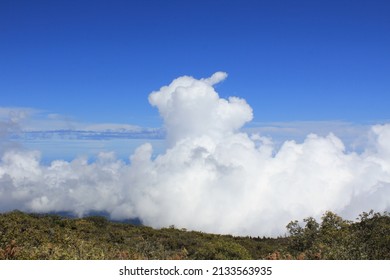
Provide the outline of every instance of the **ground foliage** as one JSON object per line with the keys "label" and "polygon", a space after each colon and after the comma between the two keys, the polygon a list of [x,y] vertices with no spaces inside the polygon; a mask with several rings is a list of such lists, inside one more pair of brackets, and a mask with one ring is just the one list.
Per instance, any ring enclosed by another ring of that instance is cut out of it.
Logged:
{"label": "ground foliage", "polygon": [[386,212],[382,213],[367,212],[363,212],[355,222],[348,221],[329,211],[321,217],[321,223],[310,217],[304,220],[304,226],[297,221],[293,221],[288,224],[287,228],[290,233],[288,251],[294,256],[298,258],[309,259],[330,259],[337,260],[360,259],[390,259],[390,215]]}
{"label": "ground foliage", "polygon": [[372,211],[361,214],[356,222],[347,221],[331,212],[325,212],[320,223],[310,217],[304,220],[302,224],[297,221],[290,222],[287,226],[288,236],[275,238],[257,237],[240,237],[229,235],[221,235],[178,229],[173,226],[168,228],[154,229],[144,226],[112,222],[103,217],[95,216],[78,219],[49,214],[30,214],[16,211],[0,214],[0,259],[153,259],[307,259],[390,259],[390,217],[388,213],[376,213]]}

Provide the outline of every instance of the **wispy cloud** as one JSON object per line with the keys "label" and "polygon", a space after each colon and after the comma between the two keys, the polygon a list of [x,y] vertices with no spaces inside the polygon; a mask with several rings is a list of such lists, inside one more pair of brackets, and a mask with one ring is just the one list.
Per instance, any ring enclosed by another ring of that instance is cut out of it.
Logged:
{"label": "wispy cloud", "polygon": [[6,128],[10,128],[11,126],[18,127],[17,134],[15,129],[12,130],[8,129],[7,135],[11,135],[15,138],[23,141],[45,139],[65,139],[69,140],[86,139],[94,140],[109,139],[119,139],[124,138],[133,139],[160,139],[164,137],[165,133],[163,129],[159,128],[155,128],[141,127],[136,125],[119,123],[87,123],[79,122],[69,117],[58,114],[49,113],[33,108],[12,108],[0,107],[1,132],[5,134]]}
{"label": "wispy cloud", "polygon": [[135,148],[146,141],[153,142],[157,148],[156,153],[163,151],[164,147],[165,130],[162,128],[152,128],[123,123],[86,123],[77,121],[71,117],[47,112],[42,110],[31,108],[12,108],[0,107],[0,154],[4,151],[13,147],[18,148],[22,147],[40,151],[43,162],[47,163],[55,159],[71,160],[80,156],[86,156],[90,158],[95,158],[101,151],[112,151],[121,159],[127,160],[130,154],[134,152]]}
{"label": "wispy cloud", "polygon": [[378,122],[355,123],[337,120],[332,121],[299,121],[277,122],[252,122],[243,128],[243,131],[250,134],[258,134],[264,137],[272,138],[275,145],[279,146],[285,142],[285,141],[293,139],[301,143],[310,134],[315,134],[324,137],[332,133],[336,135],[341,139],[342,139],[347,149],[352,150],[361,151],[368,142],[369,140],[371,127]]}

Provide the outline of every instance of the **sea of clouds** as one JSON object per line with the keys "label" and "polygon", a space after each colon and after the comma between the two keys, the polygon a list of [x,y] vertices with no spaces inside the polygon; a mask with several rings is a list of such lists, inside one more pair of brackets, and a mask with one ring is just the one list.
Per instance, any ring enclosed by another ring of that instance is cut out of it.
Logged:
{"label": "sea of clouds", "polygon": [[163,120],[167,136],[167,150],[153,158],[153,147],[149,142],[139,146],[131,156],[129,163],[119,159],[112,153],[100,153],[95,161],[89,162],[87,158],[77,158],[71,161],[57,160],[45,165],[41,163],[39,151],[24,150],[7,142],[6,137],[16,121],[0,122],[1,159],[0,164],[0,212],[16,209],[35,212],[69,211],[81,216],[93,211],[105,211],[114,219],[139,218],[143,224],[155,227],[165,227],[171,225],[181,228],[208,232],[258,236],[274,236],[286,234],[285,226],[289,221],[310,216],[319,217],[327,210],[334,211],[346,218],[355,218],[359,213],[370,210],[383,211],[390,209],[390,124],[373,125],[370,129],[368,142],[362,152],[347,151],[343,142],[334,133],[324,137],[309,133],[302,142],[286,141],[276,147],[271,139],[258,134],[243,133],[242,127],[253,118],[252,108],[243,99],[236,97],[220,98],[213,86],[227,77],[226,73],[218,72],[209,78],[201,79],[185,76],[175,79],[172,83],[149,95],[150,105],[157,107]]}

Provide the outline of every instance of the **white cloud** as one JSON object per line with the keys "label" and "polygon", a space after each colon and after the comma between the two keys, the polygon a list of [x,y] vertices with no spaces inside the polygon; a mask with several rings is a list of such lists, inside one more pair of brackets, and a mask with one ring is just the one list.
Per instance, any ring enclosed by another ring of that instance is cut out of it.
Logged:
{"label": "white cloud", "polygon": [[188,138],[195,138],[199,136],[206,135],[216,138],[221,137],[233,133],[247,122],[252,119],[252,110],[245,100],[236,97],[232,97],[228,100],[219,98],[212,85],[224,79],[227,75],[222,72],[218,72],[208,79],[197,80],[191,77],[186,76],[176,79],[168,86],[162,87],[159,91],[151,93],[149,97],[150,103],[158,108],[161,116],[163,117],[165,126],[167,131],[168,141],[173,145],[179,141]]}
{"label": "white cloud", "polygon": [[[123,123],[85,123],[77,121],[70,117],[64,116],[59,114],[49,113],[40,110],[29,108],[14,108],[0,107],[0,134],[9,136],[18,132],[17,137],[20,141],[34,141],[46,139],[62,139],[66,140],[89,139],[116,139],[125,138],[129,139],[134,138],[138,139],[141,138],[150,139],[160,138],[164,135],[164,131],[160,129],[156,128],[140,127],[140,126]],[[10,130],[11,126],[19,128]]]}
{"label": "white cloud", "polygon": [[13,141],[10,140],[10,136],[17,135],[20,131],[19,122],[28,116],[31,112],[31,110],[24,108],[8,108],[0,107],[0,155],[6,150],[20,146]]}
{"label": "white cloud", "polygon": [[144,127],[123,123],[85,123],[77,121],[73,118],[32,108],[4,107],[0,107],[0,155],[6,150],[11,148],[22,147],[29,149],[39,150],[42,155],[42,160],[46,163],[52,160],[59,159],[71,160],[80,155],[95,158],[100,151],[114,151],[120,159],[127,160],[130,153],[134,152],[135,148],[146,141],[152,142],[157,148],[156,152],[161,152],[164,148],[164,139],[165,131],[160,128],[154,128]]}
{"label": "white cloud", "polygon": [[14,107],[0,107],[0,121],[5,121],[14,123],[18,123],[30,116],[36,113],[36,110],[30,108]]}
{"label": "white cloud", "polygon": [[59,131],[102,132],[135,133],[144,132],[149,130],[153,130],[153,128],[147,128],[124,123],[86,123],[80,122],[71,117],[59,114],[44,112],[46,111],[30,108],[6,107],[0,107],[0,123],[12,123],[18,125],[20,131],[25,133],[36,132],[54,132]]}
{"label": "white cloud", "polygon": [[73,211],[80,215],[92,210],[110,212],[113,218],[140,218],[145,224],[157,227],[172,225],[209,232],[258,235],[276,235],[285,233],[285,226],[290,220],[313,216],[317,217],[327,210],[332,210],[351,218],[363,211],[374,210],[381,211],[390,209],[390,124],[372,126],[370,130],[369,144],[360,153],[348,151],[342,141],[332,133],[325,135],[309,134],[300,143],[289,139],[276,147],[270,138],[259,135],[250,135],[239,130],[243,125],[252,119],[252,109],[245,101],[236,97],[225,99],[219,97],[212,85],[226,78],[226,74],[218,72],[210,78],[198,80],[187,76],[179,78],[149,96],[150,103],[157,107],[164,121],[170,145],[166,151],[153,159],[153,146],[147,143],[139,146],[131,157],[131,164],[127,164],[108,153],[100,153],[97,160],[91,163],[81,157],[70,162],[58,160],[47,166],[39,163],[39,154],[30,151],[10,150],[4,154],[0,163],[0,211],[16,208],[32,211]]}
{"label": "white cloud", "polygon": [[361,151],[366,146],[368,141],[370,128],[374,123],[355,123],[343,121],[339,121],[299,121],[277,122],[252,122],[243,128],[244,131],[250,134],[254,134],[258,133],[264,137],[268,137],[272,138],[274,143],[279,147],[284,142],[290,139],[296,140],[300,142],[304,141],[307,135],[313,133],[324,137],[331,133],[337,135],[346,145],[349,150]]}

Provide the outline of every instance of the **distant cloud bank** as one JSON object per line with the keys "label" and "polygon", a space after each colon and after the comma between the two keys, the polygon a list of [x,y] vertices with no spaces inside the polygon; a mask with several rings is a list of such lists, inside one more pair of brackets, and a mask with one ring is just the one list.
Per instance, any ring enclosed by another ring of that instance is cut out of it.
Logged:
{"label": "distant cloud bank", "polygon": [[[91,211],[106,211],[115,219],[140,218],[144,224],[156,227],[173,225],[194,230],[242,235],[277,235],[285,233],[285,227],[289,220],[321,215],[325,210],[331,210],[351,219],[363,211],[374,210],[379,211],[390,210],[390,124],[380,124],[365,128],[342,125],[345,129],[352,128],[350,135],[358,135],[363,131],[368,131],[363,141],[358,143],[360,150],[348,149],[336,132],[343,133],[344,129],[323,135],[317,131],[303,136],[299,124],[291,125],[293,132],[303,139],[299,141],[283,139],[278,145],[266,132],[266,128],[243,127],[254,118],[252,109],[246,101],[238,97],[220,98],[213,86],[227,78],[226,73],[217,72],[208,79],[197,79],[187,76],[180,77],[149,95],[149,102],[156,107],[164,121],[164,129],[148,130],[135,126],[108,124],[65,130],[52,129],[52,133],[75,135],[79,137],[127,136],[144,134],[145,138],[166,135],[169,147],[156,157],[152,156],[154,147],[149,143],[141,144],[131,156],[129,164],[109,152],[101,152],[93,163],[84,158],[76,158],[72,161],[56,160],[47,165],[40,164],[40,154],[36,151],[27,151],[11,145],[3,145],[0,166],[0,212],[15,209],[35,212],[70,211],[81,216]],[[6,138],[24,115],[15,115],[14,119],[0,122],[2,142],[7,142]],[[38,134],[43,137],[44,131],[29,129],[30,135]],[[56,123],[51,126],[58,128],[58,116],[51,116]]]}
{"label": "distant cloud bank", "polygon": [[29,131],[21,132],[16,136],[14,136],[14,139],[24,140],[45,139],[52,139],[85,140],[94,140],[117,139],[163,139],[165,135],[164,130],[160,129],[140,129],[138,130],[73,130],[55,130],[33,131]]}
{"label": "distant cloud bank", "polygon": [[147,128],[129,124],[107,123],[86,124],[77,122],[61,116],[57,114],[46,114],[37,110],[26,108],[5,108],[0,107],[0,131],[4,136],[6,132],[12,138],[20,140],[59,138],[68,139],[95,139],[126,138],[161,139],[165,137],[165,133],[163,129],[159,128]]}

